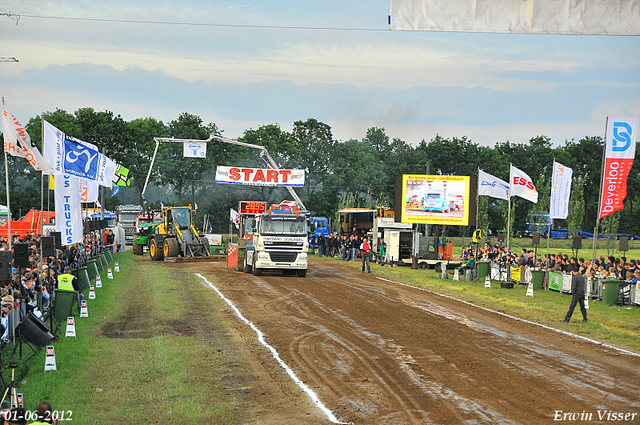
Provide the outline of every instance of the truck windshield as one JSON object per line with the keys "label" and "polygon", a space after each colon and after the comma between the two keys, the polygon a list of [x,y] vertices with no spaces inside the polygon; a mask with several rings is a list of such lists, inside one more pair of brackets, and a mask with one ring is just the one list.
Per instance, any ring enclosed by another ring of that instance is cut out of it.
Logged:
{"label": "truck windshield", "polygon": [[306,236],[307,232],[305,228],[305,218],[301,216],[286,216],[282,217],[278,216],[265,216],[261,225],[261,234],[266,235],[293,235]]}
{"label": "truck windshield", "polygon": [[130,224],[134,224],[138,215],[137,213],[120,213],[119,216],[119,222],[122,223]]}

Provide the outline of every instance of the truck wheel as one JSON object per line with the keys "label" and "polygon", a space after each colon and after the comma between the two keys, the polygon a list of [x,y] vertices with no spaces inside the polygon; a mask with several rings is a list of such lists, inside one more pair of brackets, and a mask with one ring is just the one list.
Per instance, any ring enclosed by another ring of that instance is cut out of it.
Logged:
{"label": "truck wheel", "polygon": [[152,261],[161,261],[164,259],[162,247],[158,245],[160,245],[158,240],[154,238],[149,241],[149,249],[150,257]]}
{"label": "truck wheel", "polygon": [[133,248],[133,254],[136,255],[143,255],[143,245],[134,243]]}
{"label": "truck wheel", "polygon": [[244,263],[243,270],[244,273],[248,273],[247,274],[252,272],[252,268],[247,262],[247,256],[245,252],[245,256],[243,262]]}
{"label": "truck wheel", "polygon": [[252,267],[252,271],[253,275],[257,276],[261,276],[262,272],[262,269],[256,267],[255,264],[255,259]]}
{"label": "truck wheel", "polygon": [[419,264],[419,268],[422,269],[426,269],[428,268],[428,264],[425,262],[420,262]]}
{"label": "truck wheel", "polygon": [[180,253],[180,249],[176,238],[167,238],[164,240],[163,253],[165,258],[168,257],[178,257]]}
{"label": "truck wheel", "polygon": [[303,270],[298,270],[297,273],[298,277],[305,277],[306,275],[307,270],[305,269]]}

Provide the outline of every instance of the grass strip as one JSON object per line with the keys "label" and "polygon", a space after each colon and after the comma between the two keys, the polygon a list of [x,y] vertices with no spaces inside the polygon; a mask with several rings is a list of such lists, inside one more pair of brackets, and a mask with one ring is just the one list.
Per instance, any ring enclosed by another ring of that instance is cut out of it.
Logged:
{"label": "grass strip", "polygon": [[[210,291],[198,284],[192,274],[176,271],[157,263],[136,261],[129,252],[117,256],[121,272],[114,274],[114,280],[107,279],[106,269],[102,274],[103,288],[96,288],[96,300],[89,300],[89,318],[76,318],[76,338],[64,338],[64,324],[60,340],[55,344],[57,371],[44,372],[44,350],[40,350],[40,356],[26,361],[19,360],[18,380],[27,410],[34,410],[39,401],[48,400],[56,411],[66,411],[66,417],[80,424],[101,424],[115,422],[126,424],[166,424],[239,423],[243,413],[236,408],[243,403],[233,392],[233,379],[228,378],[238,371],[243,372],[245,366],[235,359],[233,342],[228,336],[211,329],[209,322],[223,330],[227,320],[219,311],[224,307],[218,297],[210,297]],[[200,315],[196,319],[190,312],[196,298]]]}

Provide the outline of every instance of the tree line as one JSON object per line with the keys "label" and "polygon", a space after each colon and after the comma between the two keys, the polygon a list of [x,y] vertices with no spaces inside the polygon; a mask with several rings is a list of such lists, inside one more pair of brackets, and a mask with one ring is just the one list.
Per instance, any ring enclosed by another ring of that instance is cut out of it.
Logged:
{"label": "tree line", "polygon": [[[548,211],[553,159],[574,170],[569,218],[558,225],[590,231],[595,227],[602,166],[603,140],[598,136],[589,136],[554,146],[546,135],[533,137],[526,144],[500,140],[493,146],[482,146],[464,137],[447,138],[437,135],[414,146],[398,138],[391,138],[383,128],[370,127],[361,140],[335,141],[330,126],[310,117],[305,121],[295,121],[291,132],[282,130],[278,124],[270,124],[246,130],[239,141],[265,146],[280,167],[306,169],[306,184],[298,192],[305,205],[319,216],[335,218],[338,209],[345,207],[393,206],[395,195],[395,176],[399,174],[425,174],[428,166],[431,174],[477,175],[478,168],[508,181],[510,164],[522,169],[535,181],[539,196],[538,205],[516,197],[512,201],[513,231],[524,230],[527,213]],[[268,168],[255,150],[214,140],[208,143],[206,159],[183,158],[182,145],[177,143],[162,143],[149,181],[155,188],[154,197],[146,196],[151,206],[198,203],[197,224],[207,214],[216,231],[223,232],[229,227],[229,208],[237,208],[239,200],[262,200],[272,203],[290,198],[285,190],[266,187],[215,184],[216,165],[228,165]],[[223,131],[214,123],[205,124],[201,117],[185,112],[167,123],[148,117],[127,121],[110,111],[98,112],[91,108],[82,108],[72,113],[59,109],[31,118],[25,127],[37,146],[42,147],[42,118],[67,134],[106,149],[106,155],[130,170],[131,187],[113,197],[105,197],[105,208],[110,209],[123,202],[123,195],[134,193],[139,200],[155,147],[154,137],[205,139],[212,133],[222,135]],[[9,156],[9,186],[12,196],[11,210],[14,216],[40,205],[40,175],[23,159]],[[640,174],[636,167],[631,172],[624,209],[605,220],[604,226],[615,233],[640,234],[640,225],[633,210],[640,199]],[[479,201],[479,227],[496,231],[507,227],[507,202],[482,196]],[[473,229],[449,226],[444,232],[450,236],[469,235]],[[0,194],[6,200],[4,189]]]}

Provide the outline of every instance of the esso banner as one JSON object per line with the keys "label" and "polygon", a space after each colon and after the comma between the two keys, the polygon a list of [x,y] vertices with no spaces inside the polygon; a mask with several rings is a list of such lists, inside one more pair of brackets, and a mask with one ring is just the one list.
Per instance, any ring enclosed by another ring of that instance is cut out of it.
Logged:
{"label": "esso banner", "polygon": [[639,118],[617,118],[607,117],[605,152],[605,160],[599,218],[603,218],[624,207],[623,202],[627,194],[627,179],[634,162],[638,124]]}
{"label": "esso banner", "polygon": [[281,170],[242,167],[217,166],[215,182],[221,183],[247,185],[268,186],[284,187],[288,186],[293,187],[303,187],[305,180],[305,174],[304,170],[296,169],[289,170],[279,169]]}
{"label": "esso banner", "polygon": [[523,171],[511,165],[510,168],[510,196],[519,196],[536,204],[538,200],[538,193],[531,178]]}

